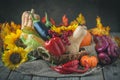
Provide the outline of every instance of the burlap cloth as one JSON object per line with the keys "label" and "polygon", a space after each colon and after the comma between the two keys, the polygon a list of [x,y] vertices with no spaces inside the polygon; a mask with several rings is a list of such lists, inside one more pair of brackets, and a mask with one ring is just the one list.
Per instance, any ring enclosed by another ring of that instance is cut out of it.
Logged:
{"label": "burlap cloth", "polygon": [[[54,77],[62,77],[77,76],[84,76],[90,74],[94,74],[92,73],[100,70],[100,67],[99,66],[95,68],[89,70],[88,72],[80,74],[76,73],[72,74],[60,74],[54,71],[49,67],[49,63],[43,60],[34,60],[36,61],[27,62],[21,65],[16,71],[21,72],[23,74],[35,75],[39,76]],[[87,50],[86,51],[92,54],[96,55],[95,47],[94,49],[95,44],[93,41],[92,44],[89,46],[83,47]]]}
{"label": "burlap cloth", "polygon": [[76,73],[72,74],[60,74],[52,70],[49,66],[46,61],[42,60],[35,60],[37,61],[27,62],[25,63],[18,68],[17,71],[22,73],[23,74],[33,75],[47,77],[62,77],[77,76],[85,76],[90,74],[94,74],[96,72],[100,71],[101,68],[99,67],[94,68],[89,70],[88,72],[80,74]]}

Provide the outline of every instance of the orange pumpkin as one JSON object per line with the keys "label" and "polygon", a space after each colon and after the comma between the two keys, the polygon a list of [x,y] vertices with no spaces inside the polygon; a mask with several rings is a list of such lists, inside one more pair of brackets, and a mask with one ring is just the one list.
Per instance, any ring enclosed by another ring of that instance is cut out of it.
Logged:
{"label": "orange pumpkin", "polygon": [[80,62],[82,66],[86,66],[87,62],[88,64],[91,69],[92,68],[96,67],[98,63],[98,58],[95,56],[84,55],[83,57],[82,55],[82,59],[81,57]]}
{"label": "orange pumpkin", "polygon": [[86,46],[90,45],[92,40],[92,36],[90,32],[88,30],[87,33],[83,39],[80,45],[80,47],[85,46]]}

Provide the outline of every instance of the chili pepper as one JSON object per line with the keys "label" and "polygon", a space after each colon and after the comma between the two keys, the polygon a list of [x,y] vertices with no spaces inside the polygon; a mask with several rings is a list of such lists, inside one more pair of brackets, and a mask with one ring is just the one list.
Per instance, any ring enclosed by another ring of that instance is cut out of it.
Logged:
{"label": "chili pepper", "polygon": [[[53,18],[50,18],[50,22],[52,25],[56,25],[56,24]],[[45,24],[46,22],[46,17],[44,16],[41,20],[41,22]],[[47,19],[47,21],[48,21],[48,20]]]}
{"label": "chili pepper", "polygon": [[[89,66],[86,62],[86,65],[84,69],[78,69],[78,65],[79,65],[77,61],[78,60],[73,60],[72,63],[74,62],[77,63],[71,66],[70,63],[70,62],[65,63],[65,64],[53,67],[50,67],[57,72],[62,73],[60,74],[65,74],[78,73],[84,73],[88,71],[89,70]],[[68,64],[69,64],[69,65],[68,66]]]}
{"label": "chili pepper", "polygon": [[56,24],[53,18],[50,18],[50,21],[52,25],[56,25]]}
{"label": "chili pepper", "polygon": [[77,60],[73,60],[71,61],[70,61],[62,65],[62,67],[75,67],[73,66],[78,65],[79,61]]}
{"label": "chili pepper", "polygon": [[71,67],[67,68],[68,67],[63,67],[62,70],[73,73],[84,73],[88,71],[89,69],[89,67],[87,63],[84,69],[76,69]]}
{"label": "chili pepper", "polygon": [[41,22],[45,24],[46,20],[45,15],[41,20]]}
{"label": "chili pepper", "polygon": [[61,39],[62,38],[57,37],[53,37],[55,38],[52,38],[48,41],[45,42],[45,48],[49,51],[51,55],[53,55],[57,57],[65,53],[65,47]]}
{"label": "chili pepper", "polygon": [[31,15],[33,20],[33,24],[35,29],[41,37],[43,40],[48,40],[49,33],[48,35],[48,33],[49,27],[47,27],[42,23],[38,20],[36,20],[32,14],[31,12]]}
{"label": "chili pepper", "polygon": [[54,66],[56,67],[52,66],[51,65],[51,69],[61,74],[70,74],[71,72],[64,71],[62,68],[62,66],[56,66],[58,67]]}
{"label": "chili pepper", "polygon": [[62,18],[62,25],[67,26],[68,26],[68,19],[65,14]]}

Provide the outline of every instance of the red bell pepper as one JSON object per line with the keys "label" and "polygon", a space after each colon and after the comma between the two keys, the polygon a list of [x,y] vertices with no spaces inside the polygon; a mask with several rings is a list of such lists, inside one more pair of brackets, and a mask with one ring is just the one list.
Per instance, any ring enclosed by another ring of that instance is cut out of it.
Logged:
{"label": "red bell pepper", "polygon": [[55,38],[52,38],[48,41],[45,42],[45,47],[49,52],[51,55],[58,57],[65,53],[65,47],[61,39],[62,38],[57,37],[53,37]]}

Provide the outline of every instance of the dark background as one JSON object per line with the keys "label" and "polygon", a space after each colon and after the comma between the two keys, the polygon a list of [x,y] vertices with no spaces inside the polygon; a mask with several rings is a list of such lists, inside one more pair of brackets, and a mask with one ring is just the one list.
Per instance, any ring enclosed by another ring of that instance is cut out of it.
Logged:
{"label": "dark background", "polygon": [[99,16],[101,17],[103,25],[106,26],[110,26],[111,28],[111,32],[120,32],[119,25],[120,27],[120,15],[119,4],[118,0],[7,0],[0,0],[0,23],[14,21],[16,23],[20,24],[21,22],[21,16],[24,11],[28,10],[35,9],[36,13],[43,17],[45,12],[47,12],[49,17],[52,17],[57,23],[58,25],[61,21],[61,19],[64,14],[66,14],[69,19],[69,22],[73,20],[77,17],[79,13],[82,13],[85,17],[87,24],[88,29],[96,26],[96,17]]}

